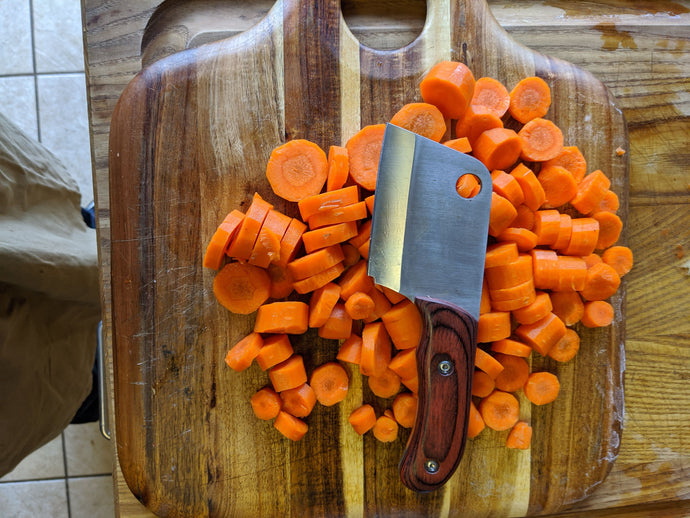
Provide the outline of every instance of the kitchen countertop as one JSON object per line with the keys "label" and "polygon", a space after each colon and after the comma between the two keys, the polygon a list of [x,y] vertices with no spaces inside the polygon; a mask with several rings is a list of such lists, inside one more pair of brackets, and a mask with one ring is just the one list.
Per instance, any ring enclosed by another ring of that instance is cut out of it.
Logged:
{"label": "kitchen countertop", "polygon": [[[627,243],[635,253],[635,267],[627,277],[625,401],[624,431],[619,455],[608,477],[587,499],[577,504],[571,512],[589,516],[687,516],[690,512],[690,444],[686,437],[690,418],[690,393],[687,389],[690,361],[690,259],[685,254],[690,246],[690,36],[690,1],[626,1],[523,0],[519,2],[491,0],[489,4],[495,17],[515,40],[539,52],[568,61],[595,74],[615,94],[628,123],[630,172]],[[158,0],[83,0],[87,81],[91,127],[103,301],[104,347],[108,369],[112,374],[111,343],[108,168],[108,133],[112,110],[122,90],[143,65],[172,52],[241,32],[257,22],[273,2],[264,0],[248,3],[199,0],[191,12],[184,2],[172,0],[162,3]],[[372,46],[403,45],[421,30],[424,17],[423,1],[396,2],[396,20],[369,15],[362,2],[343,2],[349,26],[362,41]],[[153,516],[132,495],[119,472],[113,440],[116,511],[119,516]],[[110,423],[114,423],[109,400]]]}

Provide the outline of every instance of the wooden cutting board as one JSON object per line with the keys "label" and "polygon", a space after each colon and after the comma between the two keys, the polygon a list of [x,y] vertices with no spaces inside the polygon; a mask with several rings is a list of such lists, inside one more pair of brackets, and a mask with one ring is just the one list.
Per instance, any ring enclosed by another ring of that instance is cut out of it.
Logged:
{"label": "wooden cutting board", "polygon": [[[566,144],[578,144],[592,169],[606,171],[621,201],[621,215],[627,212],[627,161],[612,150],[627,143],[626,123],[612,96],[596,78],[568,64],[536,54],[512,41],[494,20],[483,0],[428,1],[426,27],[410,46],[389,52],[362,47],[342,21],[339,1],[280,0],[259,24],[239,36],[170,56],[146,67],[125,89],[112,118],[110,152],[110,199],[112,234],[112,295],[118,456],[125,479],[136,497],[161,516],[417,515],[516,516],[559,511],[584,498],[604,479],[617,455],[623,419],[624,323],[624,289],[613,299],[617,319],[612,327],[597,331],[580,329],[583,347],[574,361],[561,365],[534,355],[533,368],[554,371],[562,381],[562,396],[553,404],[536,409],[523,404],[523,415],[534,427],[533,445],[527,452],[504,448],[505,435],[488,431],[469,443],[457,473],[441,491],[421,495],[405,489],[399,481],[398,464],[407,434],[395,443],[381,444],[368,435],[362,438],[351,432],[346,416],[364,400],[374,401],[358,374],[353,375],[348,400],[334,408],[317,407],[308,419],[309,434],[297,444],[284,439],[267,423],[254,418],[247,400],[269,380],[256,365],[238,375],[222,362],[228,348],[253,328],[253,317],[232,316],[215,301],[211,290],[214,272],[201,267],[202,252],[220,219],[233,208],[245,209],[255,190],[285,212],[296,215],[295,207],[274,197],[263,173],[272,148],[290,138],[308,138],[324,147],[343,143],[363,125],[385,121],[404,103],[419,99],[418,84],[425,71],[442,59],[465,61],[477,76],[492,76],[511,86],[524,76],[537,74],[551,84],[554,102],[548,116],[564,129]],[[338,345],[309,333],[292,341],[295,349],[304,355],[307,369],[334,358]]]}

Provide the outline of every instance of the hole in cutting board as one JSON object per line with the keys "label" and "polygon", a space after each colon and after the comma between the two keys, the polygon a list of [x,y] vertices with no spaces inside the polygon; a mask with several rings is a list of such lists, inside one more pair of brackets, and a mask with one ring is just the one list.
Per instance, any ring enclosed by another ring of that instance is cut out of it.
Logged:
{"label": "hole in cutting board", "polygon": [[341,8],[344,19],[349,29],[361,44],[377,50],[391,50],[404,47],[416,39],[421,33],[425,23],[427,10],[426,0],[341,0]]}

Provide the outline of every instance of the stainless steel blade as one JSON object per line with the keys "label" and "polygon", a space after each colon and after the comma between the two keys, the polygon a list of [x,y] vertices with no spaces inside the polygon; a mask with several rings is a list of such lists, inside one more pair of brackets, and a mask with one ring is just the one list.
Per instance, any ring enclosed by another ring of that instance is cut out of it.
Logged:
{"label": "stainless steel blade", "polygon": [[[413,300],[419,297],[431,297],[454,303],[478,320],[491,200],[491,176],[483,164],[474,158],[389,123],[385,132],[378,173],[369,254],[368,272],[378,283],[398,291]],[[481,191],[473,198],[464,198],[457,194],[456,183],[459,177],[468,173],[476,176],[481,182]]]}

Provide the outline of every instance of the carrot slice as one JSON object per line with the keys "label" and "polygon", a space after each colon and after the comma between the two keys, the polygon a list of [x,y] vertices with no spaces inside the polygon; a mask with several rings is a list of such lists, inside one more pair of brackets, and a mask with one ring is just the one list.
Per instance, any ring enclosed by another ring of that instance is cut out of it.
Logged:
{"label": "carrot slice", "polygon": [[528,378],[530,369],[524,358],[518,356],[496,353],[495,358],[504,368],[499,374],[494,381],[497,389],[507,392],[515,392],[522,388]]}
{"label": "carrot slice", "polygon": [[482,398],[487,396],[492,393],[495,388],[495,384],[494,380],[490,375],[479,369],[475,369],[473,376],[473,379],[471,393],[473,396]]}
{"label": "carrot slice", "polygon": [[357,263],[361,259],[361,255],[357,249],[353,245],[349,243],[342,243],[341,246],[344,256],[343,264],[347,268]]}
{"label": "carrot slice", "polygon": [[340,279],[338,283],[341,288],[341,298],[346,301],[353,293],[360,292],[368,293],[374,286],[373,280],[367,273],[367,262],[361,259],[358,263],[348,269]]}
{"label": "carrot slice", "polygon": [[541,118],[534,118],[525,124],[518,133],[521,145],[520,159],[528,161],[545,161],[553,158],[559,154],[563,147],[563,135],[561,130],[552,121]]}
{"label": "carrot slice", "polygon": [[335,245],[346,241],[357,235],[358,231],[356,222],[352,221],[351,222],[341,223],[327,226],[305,232],[302,236],[302,238],[306,252],[310,253],[320,249]]}
{"label": "carrot slice", "polygon": [[273,367],[269,371],[269,377],[274,388],[277,392],[281,392],[298,387],[307,382],[307,376],[302,356],[298,355],[292,355],[291,357]]}
{"label": "carrot slice", "polygon": [[262,226],[253,247],[248,261],[249,263],[262,268],[267,268],[273,262],[279,260],[280,252],[280,242],[281,238],[273,231],[265,226]]}
{"label": "carrot slice", "polygon": [[353,333],[342,343],[337,354],[336,359],[349,363],[359,365],[361,359],[362,341],[361,337]]}
{"label": "carrot slice", "polygon": [[592,212],[604,211],[615,212],[619,209],[620,205],[619,199],[615,192],[608,189],[602,200],[599,204]]}
{"label": "carrot slice", "polygon": [[599,225],[599,236],[595,248],[598,249],[605,249],[615,244],[619,239],[623,226],[622,219],[613,212],[605,211],[594,212],[591,217],[597,221]]}
{"label": "carrot slice", "polygon": [[492,343],[491,351],[508,355],[525,358],[529,357],[532,351],[531,347],[511,339],[502,339]]}
{"label": "carrot slice", "polygon": [[603,327],[610,325],[613,321],[614,315],[614,311],[612,305],[605,301],[590,301],[585,303],[584,312],[581,322],[585,326],[590,328]]}
{"label": "carrot slice", "polygon": [[399,427],[396,421],[391,417],[382,414],[377,420],[373,428],[373,434],[376,439],[382,442],[391,442],[396,440],[398,435],[398,429]]}
{"label": "carrot slice", "polygon": [[305,279],[294,281],[293,285],[294,289],[297,293],[304,294],[312,292],[337,279],[344,270],[344,266],[341,262]]}
{"label": "carrot slice", "polygon": [[358,320],[367,319],[373,312],[375,308],[374,300],[366,293],[360,292],[356,292],[348,298],[345,304],[345,308],[347,312],[353,320]]}
{"label": "carrot slice", "polygon": [[486,280],[490,291],[513,287],[531,280],[533,277],[532,256],[527,254],[520,254],[516,259],[506,264],[492,267],[485,269],[484,277]]}
{"label": "carrot slice", "polygon": [[581,291],[584,287],[588,268],[583,258],[574,256],[557,256],[557,284],[552,288],[556,291]]}
{"label": "carrot slice", "polygon": [[308,425],[298,418],[291,415],[286,412],[280,411],[274,422],[274,427],[282,434],[289,439],[295,441],[302,439],[308,430]]}
{"label": "carrot slice", "polygon": [[328,162],[326,154],[317,144],[303,139],[295,139],[282,144],[273,150],[267,163],[266,176],[274,193],[278,196],[288,201],[297,202],[306,197],[319,193],[327,180],[328,170]]}
{"label": "carrot slice", "polygon": [[485,313],[492,312],[491,302],[488,285],[485,278],[483,279],[481,296],[480,303],[480,315]]}
{"label": "carrot slice", "polygon": [[582,214],[588,214],[594,211],[601,202],[608,191],[610,186],[610,181],[606,175],[600,170],[596,170],[584,177],[578,185],[576,194],[571,201],[571,205]]}
{"label": "carrot slice", "polygon": [[294,353],[289,338],[286,334],[270,335],[263,340],[263,344],[256,357],[257,363],[261,369],[265,371],[287,359]]}
{"label": "carrot slice", "polygon": [[392,408],[395,420],[401,426],[405,428],[410,428],[415,424],[418,401],[417,396],[411,393],[404,392],[397,395],[392,404]]}
{"label": "carrot slice", "polygon": [[544,209],[535,212],[535,221],[533,231],[537,237],[537,245],[553,245],[558,238],[559,234],[561,221],[560,214],[557,209]]}
{"label": "carrot slice", "polygon": [[312,328],[318,328],[325,324],[339,299],[340,295],[340,286],[331,282],[314,291],[311,296],[309,306],[309,316],[308,325]]}
{"label": "carrot slice", "polygon": [[489,229],[488,234],[495,237],[499,235],[510,226],[517,215],[517,212],[513,204],[508,200],[495,192],[492,192],[492,198],[490,210]]}
{"label": "carrot slice", "polygon": [[363,375],[372,376],[381,375],[388,366],[391,360],[391,342],[389,337],[382,322],[372,322],[365,325],[362,331],[362,350],[360,364],[360,371]]}
{"label": "carrot slice", "polygon": [[310,414],[316,402],[316,396],[314,391],[307,382],[297,387],[280,392],[280,398],[282,401],[282,410],[296,417],[305,417]]}
{"label": "carrot slice", "polygon": [[[392,308],[392,305],[386,296],[379,290],[376,287],[372,287],[367,294],[372,300],[374,304],[373,310],[371,312],[368,317],[364,318],[364,322],[372,322],[380,318]],[[351,297],[347,299],[349,301]]]}
{"label": "carrot slice", "polygon": [[381,375],[368,377],[368,385],[373,394],[382,398],[389,398],[395,396],[400,391],[401,385],[401,379],[394,371],[389,368],[386,368]]}
{"label": "carrot slice", "polygon": [[485,424],[483,419],[473,402],[470,402],[470,409],[468,422],[467,437],[470,438],[475,438],[485,428]]}
{"label": "carrot slice", "polygon": [[532,427],[523,421],[518,421],[510,431],[506,440],[506,445],[508,448],[525,450],[530,448],[532,436]]}
{"label": "carrot slice", "polygon": [[506,311],[493,311],[479,316],[477,334],[477,341],[481,343],[491,342],[497,340],[509,337],[511,333],[510,317],[510,313]]}
{"label": "carrot slice", "polygon": [[376,417],[374,409],[370,404],[364,404],[353,411],[347,419],[357,434],[362,435],[373,428],[376,423]]}
{"label": "carrot slice", "polygon": [[607,299],[617,292],[619,286],[621,281],[620,277],[614,268],[603,262],[594,265],[587,270],[584,288],[580,292],[583,298],[588,301],[599,300],[603,300]]}
{"label": "carrot slice", "polygon": [[211,268],[217,270],[221,267],[228,246],[238,230],[245,216],[240,210],[232,210],[224,219],[222,223],[218,226],[211,239],[206,249],[202,263],[204,267]]}
{"label": "carrot slice", "polygon": [[298,207],[302,221],[307,221],[318,213],[348,206],[360,202],[358,186],[352,185],[353,186],[344,187],[340,189],[315,194],[303,199],[298,202]]}
{"label": "carrot slice", "polygon": [[464,153],[469,153],[472,151],[472,147],[467,137],[462,137],[458,138],[452,139],[443,142],[444,145],[459,152]]}
{"label": "carrot slice", "polygon": [[336,207],[332,209],[318,212],[309,218],[308,223],[310,229],[315,229],[330,225],[365,219],[368,215],[368,209],[365,201],[361,201],[353,204],[342,207]]}
{"label": "carrot slice", "polygon": [[503,366],[492,356],[481,348],[477,348],[475,358],[475,366],[479,369],[486,373],[494,380],[497,376],[503,370]]}
{"label": "carrot slice", "polygon": [[477,138],[485,131],[495,128],[503,128],[503,122],[496,114],[480,107],[469,106],[462,118],[457,121],[455,128],[457,137],[466,137],[469,141],[470,145],[474,147]]}
{"label": "carrot slice", "polygon": [[590,254],[595,250],[599,237],[599,222],[593,218],[586,217],[584,218],[576,218],[572,220],[572,225],[570,237],[568,244],[561,252],[566,255],[585,256]]}
{"label": "carrot slice", "polygon": [[533,230],[535,219],[535,212],[524,203],[516,207],[517,215],[513,222],[511,224],[513,227],[524,228],[531,231]]}
{"label": "carrot slice", "polygon": [[500,118],[504,116],[508,109],[510,104],[510,94],[504,85],[496,79],[489,77],[483,77],[476,80],[473,95],[469,105],[474,108],[481,108],[490,112]]}
{"label": "carrot slice", "polygon": [[349,176],[349,156],[346,148],[340,146],[332,145],[329,149],[327,160],[328,164],[328,170],[326,186],[326,191],[332,191],[342,188],[346,183]]}
{"label": "carrot slice", "polygon": [[474,93],[475,79],[470,69],[462,63],[451,61],[442,61],[433,66],[423,79],[420,85],[420,90],[423,100],[438,107],[445,118],[460,119],[468,107]]}
{"label": "carrot slice", "polygon": [[529,305],[535,301],[536,297],[536,292],[532,278],[525,282],[512,287],[489,291],[489,295],[491,299],[492,310],[495,312],[509,312],[518,310]]}
{"label": "carrot slice", "polygon": [[536,289],[553,289],[557,287],[559,278],[559,268],[558,255],[555,251],[538,249],[534,249],[530,251],[533,262],[534,285]]}
{"label": "carrot slice", "polygon": [[266,228],[272,231],[277,235],[279,240],[281,240],[285,233],[291,222],[292,218],[274,209],[271,209],[266,216],[263,222],[263,228]]}
{"label": "carrot slice", "polygon": [[487,252],[485,258],[485,269],[508,264],[518,259],[519,254],[517,246],[514,242],[507,243],[498,243],[487,246]]}
{"label": "carrot slice", "polygon": [[269,420],[275,418],[281,410],[281,398],[271,387],[264,387],[251,396],[250,401],[252,409],[256,417],[262,420]]}
{"label": "carrot slice", "polygon": [[293,284],[294,280],[291,275],[285,267],[272,262],[266,270],[270,278],[271,282],[269,298],[276,299],[280,299],[285,298],[292,293],[294,289]]}
{"label": "carrot slice", "polygon": [[571,173],[565,168],[558,166],[551,166],[542,168],[537,177],[544,190],[546,198],[544,206],[549,207],[559,207],[571,201],[576,196],[578,187],[576,182]]}
{"label": "carrot slice", "polygon": [[321,338],[338,340],[348,338],[352,332],[352,319],[342,303],[336,303],[325,323],[319,327],[318,334]]}
{"label": "carrot slice", "polygon": [[495,170],[491,172],[492,182],[492,187],[493,191],[507,199],[517,208],[524,203],[524,194],[521,186],[515,177],[501,170]]}
{"label": "carrot slice", "polygon": [[581,320],[584,310],[584,304],[579,293],[575,291],[555,291],[550,294],[550,298],[553,307],[552,312],[563,321],[566,326],[570,326],[574,325]]}
{"label": "carrot slice", "polygon": [[375,187],[379,161],[385,128],[385,124],[375,124],[366,126],[357,132],[354,136],[350,138],[346,144],[350,163],[350,176],[356,184],[369,191],[374,191]]}
{"label": "carrot slice", "polygon": [[552,402],[557,398],[560,388],[560,384],[558,379],[554,374],[547,372],[534,372],[529,375],[528,379],[523,388],[525,395],[529,401],[536,405],[544,405]]}
{"label": "carrot slice", "polygon": [[388,367],[402,379],[409,379],[417,376],[416,348],[400,350],[391,360]]}
{"label": "carrot slice", "polygon": [[531,324],[547,316],[553,309],[552,298],[549,293],[541,292],[535,292],[535,300],[528,305],[515,310],[514,309],[512,314],[516,321],[521,324]]}
{"label": "carrot slice", "polygon": [[446,131],[446,125],[444,117],[440,110],[432,104],[426,103],[408,103],[401,107],[391,118],[390,123],[418,134],[437,142],[441,140]]}
{"label": "carrot slice", "polygon": [[633,265],[633,254],[631,249],[626,246],[619,245],[613,246],[605,250],[601,255],[603,262],[612,266],[621,277],[630,271]]}
{"label": "carrot slice", "polygon": [[213,292],[219,303],[231,312],[239,314],[250,314],[257,310],[269,297],[271,281],[269,275],[264,269],[244,263],[233,262],[225,265],[216,275],[213,282]]}
{"label": "carrot slice", "polygon": [[309,308],[307,304],[299,301],[279,301],[271,303],[264,304],[259,307],[257,313],[254,328],[254,332],[265,333],[303,334],[308,328],[308,314]]}
{"label": "carrot slice", "polygon": [[416,305],[407,298],[392,306],[389,310],[380,317],[395,347],[400,350],[417,347],[421,340],[422,330],[422,317],[420,312]]}
{"label": "carrot slice", "polygon": [[560,216],[560,222],[558,234],[555,240],[551,246],[554,250],[564,249],[568,244],[572,235],[572,219],[569,214],[561,213]]}
{"label": "carrot slice", "polygon": [[323,271],[343,261],[344,255],[340,244],[336,244],[329,247],[323,248],[319,250],[300,257],[288,263],[287,267],[295,280],[305,279]]}
{"label": "carrot slice", "polygon": [[473,155],[478,159],[490,170],[498,169],[503,170],[513,165],[517,161],[520,156],[522,148],[522,140],[515,131],[507,128],[493,128],[482,133],[473,144]]}
{"label": "carrot slice", "polygon": [[546,161],[542,165],[542,167],[559,166],[565,168],[570,172],[577,183],[579,183],[585,176],[587,168],[586,160],[577,146],[564,146],[558,155],[551,159]]}
{"label": "carrot slice", "polygon": [[258,354],[263,344],[263,338],[257,333],[250,333],[235,344],[227,353],[225,359],[226,364],[235,371],[239,372],[244,370],[250,366]]}
{"label": "carrot slice", "polygon": [[536,211],[542,206],[546,199],[546,195],[542,186],[534,172],[522,163],[516,166],[511,172],[511,176],[515,177],[522,189],[524,197],[524,202],[532,211]]}
{"label": "carrot slice", "polygon": [[293,218],[290,223],[283,236],[280,243],[280,251],[279,258],[275,263],[281,266],[285,266],[294,259],[300,249],[302,242],[302,236],[307,228],[307,226],[296,218]]}
{"label": "carrot slice", "polygon": [[313,370],[309,383],[313,390],[319,403],[325,406],[331,406],[343,400],[347,396],[349,384],[349,379],[346,370],[339,364],[335,362],[328,362],[317,367]]}
{"label": "carrot slice", "polygon": [[508,430],[514,426],[519,420],[519,402],[513,395],[499,390],[496,390],[480,402],[478,410],[486,425],[493,430],[500,431]]}
{"label": "carrot slice", "polygon": [[264,220],[269,212],[274,206],[262,199],[258,193],[255,193],[251,203],[240,226],[228,247],[226,253],[229,256],[245,261],[249,259],[256,240],[261,229]]}
{"label": "carrot slice", "polygon": [[521,324],[515,331],[515,336],[530,346],[540,354],[545,357],[551,348],[562,338],[566,331],[565,324],[555,314],[551,313],[548,316],[532,324]]}
{"label": "carrot slice", "polygon": [[359,249],[366,241],[370,239],[372,220],[368,219],[360,225],[357,235],[349,240],[349,243],[357,249]]}
{"label": "carrot slice", "polygon": [[562,362],[566,362],[574,358],[578,351],[580,346],[580,338],[578,334],[574,329],[568,328],[563,337],[550,349],[548,356],[557,361]]}
{"label": "carrot slice", "polygon": [[551,104],[551,93],[548,84],[541,78],[534,76],[530,76],[519,81],[511,91],[509,95],[510,97],[509,112],[512,118],[524,124],[536,118],[545,116]]}

